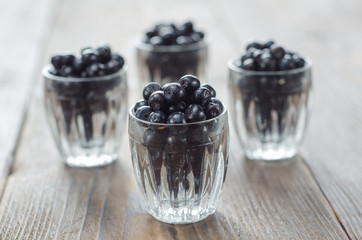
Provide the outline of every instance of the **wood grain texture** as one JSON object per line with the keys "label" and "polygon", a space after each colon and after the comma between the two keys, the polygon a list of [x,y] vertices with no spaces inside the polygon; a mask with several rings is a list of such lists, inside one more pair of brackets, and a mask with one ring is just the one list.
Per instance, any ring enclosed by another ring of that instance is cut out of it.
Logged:
{"label": "wood grain texture", "polygon": [[[214,7],[223,10],[238,37],[242,41],[251,36],[258,38],[269,36],[279,40],[282,44],[311,58],[314,64],[313,71],[314,83],[313,109],[311,119],[302,151],[306,163],[311,170],[323,193],[327,198],[344,229],[352,239],[362,239],[362,233],[362,178],[362,164],[361,160],[362,152],[361,144],[362,128],[362,112],[361,107],[362,97],[360,93],[362,88],[362,58],[358,53],[362,52],[362,28],[361,1],[351,1],[347,3],[336,1],[309,1],[286,3],[281,9],[281,5],[265,1],[251,2],[235,2],[231,5],[223,1]],[[239,24],[243,21],[251,24]],[[269,14],[280,12],[284,14]]]}
{"label": "wood grain texture", "polygon": [[[304,147],[305,159],[299,156],[290,161],[273,163],[257,162],[245,160],[231,128],[231,150],[229,168],[221,200],[215,214],[201,222],[187,225],[171,225],[158,222],[144,211],[144,204],[133,175],[127,136],[124,136],[120,159],[114,165],[96,169],[81,169],[65,167],[62,163],[48,129],[42,104],[41,79],[39,79],[22,134],[13,165],[0,205],[0,239],[337,239],[360,238],[360,190],[357,185],[360,180],[357,158],[360,151],[357,144],[359,130],[353,128],[352,123],[358,124],[361,115],[358,100],[344,95],[350,90],[357,93],[360,82],[354,81],[358,73],[349,73],[357,67],[346,66],[349,72],[348,90],[335,91],[342,86],[333,80],[333,84],[316,95],[316,108],[319,113],[313,119],[308,135],[314,134]],[[337,60],[331,60],[327,47],[323,48],[318,27],[304,14],[297,14],[300,10],[312,9],[311,13],[325,21],[335,12],[319,14],[322,8],[328,6],[328,10],[342,9],[346,12],[357,12],[350,7],[340,8],[337,1],[331,6],[323,2],[305,1],[290,5],[284,2],[269,4],[265,2],[210,1],[206,4],[200,1],[185,1],[177,3],[164,0],[150,1],[88,1],[68,0],[59,5],[57,17],[46,53],[40,63],[46,63],[50,54],[59,49],[77,50],[84,45],[94,45],[105,39],[126,56],[129,69],[130,104],[137,99],[137,80],[133,42],[144,30],[155,22],[164,19],[174,19],[179,20],[191,18],[211,36],[210,68],[209,77],[211,84],[215,85],[221,98],[227,102],[226,61],[241,52],[241,44],[251,36],[259,37],[272,36],[289,46],[298,46],[301,53],[311,56],[319,70],[315,72],[315,78],[325,78],[315,85],[317,90],[330,79],[337,79],[343,75],[336,75],[327,66],[336,66]],[[336,110],[348,114],[333,119],[349,128],[348,136],[341,137],[344,127],[337,131],[339,137],[348,143],[342,143],[342,148],[332,151],[329,147],[337,148],[333,133],[328,133],[328,124],[322,130],[318,125],[330,118]],[[342,110],[338,101],[333,99],[333,94],[341,97],[348,103],[347,110]],[[321,33],[332,37],[342,30],[338,27]],[[346,161],[347,167],[339,163],[344,150],[350,151]],[[350,174],[333,175],[343,166]],[[277,11],[288,12],[281,16],[273,14]],[[324,154],[318,153],[318,145],[324,149]],[[352,14],[348,22],[358,17]],[[332,182],[333,186],[328,186],[328,181]]]}
{"label": "wood grain texture", "polygon": [[1,34],[0,41],[1,45],[0,72],[0,144],[0,198],[3,190],[3,186],[9,173],[13,159],[19,133],[23,122],[25,106],[30,97],[30,89],[39,70],[39,59],[43,55],[44,45],[47,39],[49,29],[49,25],[52,21],[52,10],[51,5],[53,1],[47,1],[39,0],[33,1],[15,0],[10,2],[4,1],[0,2],[0,30]]}

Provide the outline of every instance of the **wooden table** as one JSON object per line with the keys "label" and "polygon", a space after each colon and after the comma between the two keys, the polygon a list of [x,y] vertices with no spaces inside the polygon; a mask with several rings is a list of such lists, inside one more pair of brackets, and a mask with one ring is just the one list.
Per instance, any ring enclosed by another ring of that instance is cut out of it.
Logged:
{"label": "wooden table", "polygon": [[[362,5],[361,0],[254,1],[168,1],[164,0],[144,1],[126,1],[14,0],[0,2],[0,197],[0,239],[241,239],[361,239],[362,165]],[[227,102],[227,76],[226,63],[229,58],[239,55],[244,44],[251,36],[259,40],[270,36],[286,46],[310,57],[314,63],[314,103],[312,117],[300,155],[289,161],[268,163],[245,160],[231,127],[231,150],[228,174],[216,213],[202,222],[186,225],[171,225],[158,222],[143,210],[143,202],[133,174],[127,136],[124,136],[120,159],[116,163],[106,167],[91,169],[68,168],[62,163],[46,121],[42,99],[41,67],[47,63],[51,54],[58,50],[67,49],[75,51],[86,45],[95,45],[105,39],[126,57],[129,69],[130,103],[136,100],[137,80],[134,41],[147,28],[159,20],[182,20],[192,18],[198,27],[204,29],[211,39],[209,82],[216,86],[222,99]]]}

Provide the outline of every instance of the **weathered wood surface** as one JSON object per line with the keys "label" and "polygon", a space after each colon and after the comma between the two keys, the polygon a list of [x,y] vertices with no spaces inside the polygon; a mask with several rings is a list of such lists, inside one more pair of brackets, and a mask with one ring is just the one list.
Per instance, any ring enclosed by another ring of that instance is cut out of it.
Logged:
{"label": "weathered wood surface", "polygon": [[0,2],[0,47],[1,51],[0,64],[0,150],[0,197],[12,164],[19,132],[21,128],[25,114],[24,112],[31,94],[29,90],[34,82],[39,71],[40,65],[40,60],[44,54],[45,47],[48,41],[47,37],[50,26],[53,22],[51,5],[53,1],[31,1],[18,0],[10,2],[4,1]]}
{"label": "weathered wood surface", "polygon": [[[353,0],[346,4],[341,1],[305,1],[296,3],[278,2],[210,1],[206,2],[186,1],[178,3],[166,1],[89,1],[85,2],[67,0],[43,5],[53,14],[46,26],[54,30],[44,37],[50,41],[39,46],[32,58],[36,64],[29,66],[29,71],[39,71],[39,66],[45,64],[50,54],[59,49],[76,50],[87,44],[94,45],[105,39],[125,55],[128,61],[130,85],[132,89],[130,102],[136,100],[137,80],[133,42],[141,32],[157,20],[166,19],[180,20],[190,17],[212,37],[209,78],[211,83],[217,86],[220,97],[227,101],[226,81],[227,77],[225,63],[229,58],[239,54],[242,44],[250,37],[262,38],[270,36],[312,58],[314,62],[315,95],[313,116],[301,156],[286,162],[268,163],[245,160],[231,128],[231,151],[228,174],[220,203],[215,214],[202,222],[188,225],[169,225],[156,221],[143,210],[143,203],[134,178],[126,134],[123,140],[121,159],[111,166],[95,169],[79,169],[65,167],[62,163],[50,134],[42,104],[41,79],[39,78],[13,162],[12,170],[7,178],[0,205],[0,239],[331,239],[361,239],[361,161],[362,151],[360,147],[362,114],[360,107],[362,102],[361,89],[362,61],[358,53],[362,52],[359,43],[362,39],[360,10],[362,3]],[[37,6],[22,6],[12,3],[20,8],[36,12]],[[25,81],[30,81],[35,75],[29,75]],[[36,57],[46,51],[42,59]]]}

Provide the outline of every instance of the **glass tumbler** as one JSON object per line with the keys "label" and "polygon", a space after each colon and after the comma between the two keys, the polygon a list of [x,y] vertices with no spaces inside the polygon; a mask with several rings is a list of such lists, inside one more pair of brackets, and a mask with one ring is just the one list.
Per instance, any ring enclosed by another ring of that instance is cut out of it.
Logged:
{"label": "glass tumbler", "polygon": [[67,165],[79,167],[92,167],[105,165],[110,163],[117,159],[117,154],[119,147],[121,134],[125,127],[127,116],[127,87],[126,70],[121,70],[118,72],[110,75],[90,78],[81,78],[61,77],[53,75],[49,72],[51,66],[47,65],[42,71],[44,79],[44,98],[47,115],[52,132],[58,148],[62,157]]}
{"label": "glass tumbler", "polygon": [[312,65],[310,60],[306,60],[305,66],[301,68],[281,71],[253,71],[241,69],[237,65],[239,59],[233,59],[228,62],[229,76],[229,84],[231,113],[235,128],[243,150],[247,158],[255,160],[275,160],[288,159],[296,155],[300,147],[305,131],[311,107],[311,94],[312,80],[311,69]]}
{"label": "glass tumbler", "polygon": [[167,223],[190,223],[200,221],[204,219],[215,211],[217,202],[220,196],[227,170],[229,149],[229,135],[227,111],[215,118],[196,123],[178,124],[157,124],[143,121],[135,117],[132,107],[129,113],[129,141],[134,171],[138,184],[146,202],[146,206],[150,214],[158,220]]}
{"label": "glass tumbler", "polygon": [[176,82],[183,76],[189,74],[197,76],[202,82],[205,78],[206,68],[208,55],[207,40],[203,40],[198,42],[185,45],[156,46],[141,42],[136,45],[137,53],[137,59],[141,86],[143,86],[149,82],[157,82],[162,86],[167,83],[172,82]]}

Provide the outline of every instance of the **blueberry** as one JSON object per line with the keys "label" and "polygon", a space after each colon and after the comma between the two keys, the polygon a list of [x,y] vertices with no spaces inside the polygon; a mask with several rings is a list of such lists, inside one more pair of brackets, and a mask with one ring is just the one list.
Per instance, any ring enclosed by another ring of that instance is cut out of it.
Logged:
{"label": "blueberry", "polygon": [[186,75],[182,77],[179,80],[180,85],[184,88],[187,94],[187,95],[191,95],[194,91],[200,87],[200,82],[198,78],[192,75]]}
{"label": "blueberry", "polygon": [[107,63],[105,65],[105,70],[107,74],[110,74],[118,72],[122,67],[119,62],[116,62],[118,61],[111,59],[113,60],[111,60]]}
{"label": "blueberry", "polygon": [[200,105],[196,104],[191,104],[185,111],[185,117],[187,122],[195,122],[202,121],[206,119],[206,116],[204,112],[202,107]]}
{"label": "blueberry", "polygon": [[171,45],[173,42],[174,38],[173,34],[167,34],[163,36],[162,39],[162,45]]}
{"label": "blueberry", "polygon": [[72,66],[75,59],[75,56],[72,54],[65,54],[63,57],[63,65]]}
{"label": "blueberry", "polygon": [[193,31],[193,23],[190,21],[188,21],[184,23],[183,26],[183,32],[187,35],[192,33]]}
{"label": "blueberry", "polygon": [[186,92],[184,88],[178,83],[169,83],[164,89],[164,96],[166,101],[170,104],[176,104],[184,100],[186,96]]}
{"label": "blueberry", "polygon": [[305,63],[305,60],[298,55],[297,54],[293,54],[292,58],[294,62],[296,68],[299,68],[304,67]]}
{"label": "blueberry", "polygon": [[202,84],[201,87],[207,88],[210,92],[211,93],[211,97],[216,97],[216,92],[214,88],[210,85],[205,83],[206,84]]}
{"label": "blueberry", "polygon": [[271,53],[273,57],[279,59],[283,58],[286,52],[283,47],[274,44],[274,46],[273,44],[270,48]]}
{"label": "blueberry", "polygon": [[270,41],[265,42],[263,46],[263,48],[269,48],[274,44],[276,43],[272,40],[268,40]]}
{"label": "blueberry", "polygon": [[210,119],[219,116],[222,112],[224,108],[222,102],[219,100],[215,98],[212,98],[210,102],[206,105],[204,110],[206,115],[207,119]]}
{"label": "blueberry", "polygon": [[135,117],[142,120],[147,121],[148,121],[149,115],[151,114],[152,110],[149,106],[143,106],[139,108],[138,108],[135,114]]}
{"label": "blueberry", "polygon": [[105,65],[102,63],[98,63],[98,76],[103,76],[107,74],[107,72],[106,65]]}
{"label": "blueberry", "polygon": [[148,106],[148,104],[146,100],[142,99],[140,100],[134,105],[134,109],[133,109],[135,113],[140,107],[147,106]]}
{"label": "blueberry", "polygon": [[108,62],[111,58],[112,57],[111,53],[111,49],[109,45],[107,44],[103,44],[96,49],[97,53],[97,60],[102,63],[104,63]]}
{"label": "blueberry", "polygon": [[74,74],[73,69],[71,66],[63,65],[60,70],[59,73],[60,71],[61,76],[65,77],[69,77],[73,75]]}
{"label": "blueberry", "polygon": [[112,60],[113,60],[117,61],[120,66],[120,70],[124,65],[125,61],[123,57],[121,55],[114,53],[116,54],[112,54]]}
{"label": "blueberry", "polygon": [[[167,121],[168,124],[186,124],[187,122],[185,116],[185,114],[181,112],[173,112],[168,116]],[[189,128],[185,125],[180,125],[182,126],[175,125],[177,126],[171,126],[169,127],[171,132],[176,135],[182,135],[186,133],[188,129]]]}
{"label": "blueberry", "polygon": [[73,63],[73,69],[74,73],[78,75],[78,77],[85,68],[83,63],[81,59],[77,58],[76,58]]}
{"label": "blueberry", "polygon": [[152,112],[149,116],[148,121],[154,123],[166,123],[166,117],[165,113],[164,113],[161,111],[156,111]]}
{"label": "blueberry", "polygon": [[167,135],[167,131],[161,130],[157,130],[147,129],[144,134],[143,137],[142,142],[147,148],[158,149],[162,149],[165,143],[166,143]]}
{"label": "blueberry", "polygon": [[176,39],[176,43],[179,45],[186,45],[192,43],[192,39],[190,37],[186,36],[178,36]]}
{"label": "blueberry", "polygon": [[191,99],[192,103],[198,104],[203,106],[203,105],[207,104],[210,100],[212,96],[211,92],[206,88],[205,87],[201,87],[197,89],[196,89],[191,96]]}
{"label": "blueberry", "polygon": [[248,43],[246,49],[247,50],[251,48],[261,49],[263,48],[263,44],[260,43],[255,41],[251,41],[253,42]]}
{"label": "blueberry", "polygon": [[274,71],[276,68],[276,61],[269,52],[266,52],[262,54],[260,58],[257,62],[257,66],[258,70],[263,71]]}
{"label": "blueberry", "polygon": [[158,83],[154,82],[151,82],[147,84],[143,89],[143,98],[146,100],[148,100],[150,96],[153,92],[158,91],[162,89],[160,85]]}
{"label": "blueberry", "polygon": [[167,123],[170,124],[185,124],[186,122],[185,114],[181,112],[174,112],[170,114],[167,119]]}
{"label": "blueberry", "polygon": [[174,112],[184,112],[186,108],[186,106],[187,106],[185,102],[181,102],[175,105],[170,105],[168,108],[168,113],[170,114]]}
{"label": "blueberry", "polygon": [[190,145],[200,144],[204,144],[208,142],[209,142],[213,141],[209,139],[209,133],[208,128],[204,125],[193,125],[195,126],[190,126],[187,136],[187,140]]}
{"label": "blueberry", "polygon": [[88,66],[97,61],[97,56],[95,52],[91,49],[84,49],[86,50],[82,51],[82,57],[81,55],[82,61],[83,63]]}
{"label": "blueberry", "polygon": [[99,71],[98,64],[96,63],[94,63],[92,64],[86,68],[87,76],[90,77],[94,77],[98,76]]}
{"label": "blueberry", "polygon": [[149,41],[149,43],[155,46],[161,45],[163,41],[163,40],[162,38],[158,36],[156,36],[152,37]]}
{"label": "blueberry", "polygon": [[295,68],[295,65],[293,60],[291,56],[287,54],[283,58],[278,61],[278,66],[279,70],[289,70]]}
{"label": "blueberry", "polygon": [[55,69],[58,69],[56,70],[60,69],[63,63],[63,56],[61,55],[54,55],[53,57],[52,55],[51,62]]}
{"label": "blueberry", "polygon": [[177,169],[181,169],[185,165],[186,159],[186,154],[185,156],[187,146],[187,142],[186,137],[182,136],[169,136],[166,141],[165,149],[166,155],[166,164],[173,167]]}
{"label": "blueberry", "polygon": [[155,111],[158,110],[162,110],[166,109],[167,105],[164,94],[164,92],[160,90],[154,92],[149,96],[148,103],[151,108]]}
{"label": "blueberry", "polygon": [[241,67],[246,70],[256,70],[256,64],[253,58],[247,58],[249,59],[245,59],[242,63]]}

